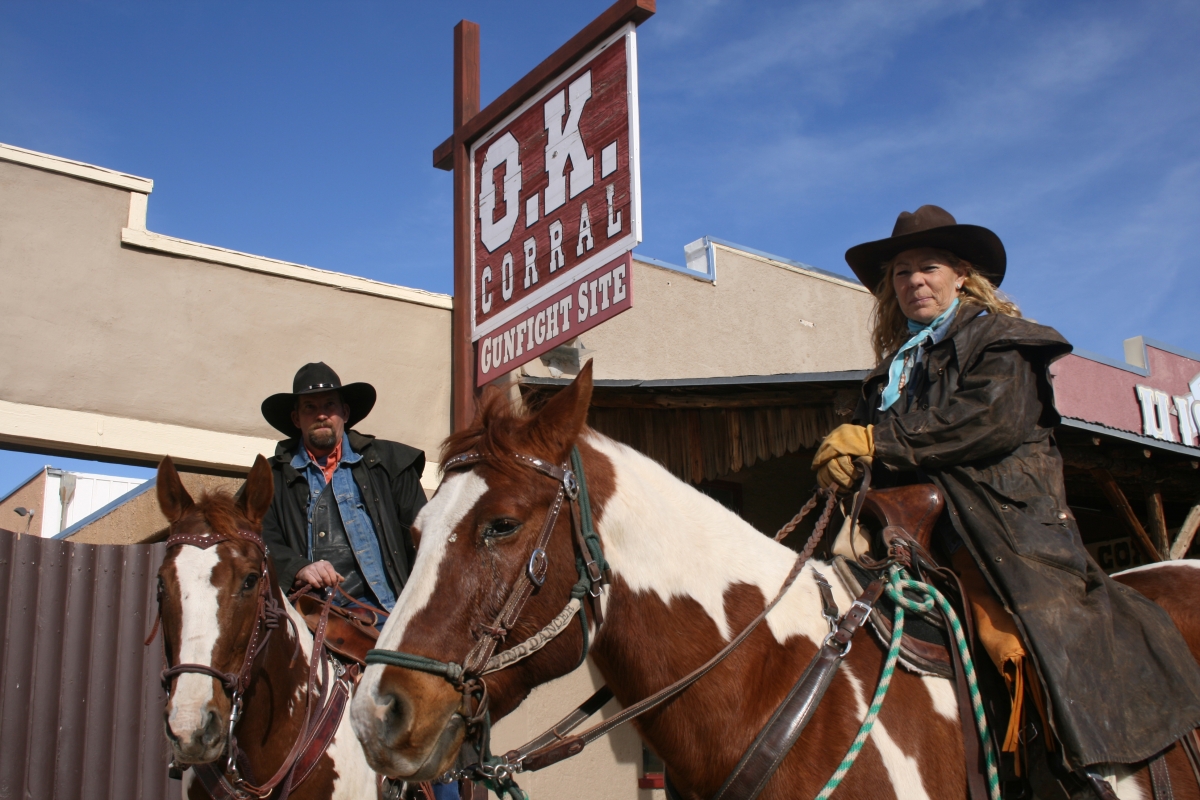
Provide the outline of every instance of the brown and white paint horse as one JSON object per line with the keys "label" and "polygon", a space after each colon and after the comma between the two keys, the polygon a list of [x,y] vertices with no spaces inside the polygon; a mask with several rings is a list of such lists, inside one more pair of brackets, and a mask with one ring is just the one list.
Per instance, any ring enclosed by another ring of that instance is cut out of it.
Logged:
{"label": "brown and white paint horse", "polygon": [[[262,518],[273,497],[273,477],[267,462],[259,455],[237,503],[224,494],[210,492],[194,503],[168,457],[160,464],[156,488],[161,509],[171,524],[171,533],[216,534],[232,537],[206,549],[184,543],[169,549],[159,572],[163,644],[170,664],[202,664],[222,673],[238,673],[257,622],[256,614],[263,554],[237,531],[260,532]],[[296,625],[281,622],[271,634],[253,667],[235,737],[253,772],[243,776],[257,784],[267,781],[285,760],[304,724],[306,693],[313,639],[304,621],[279,588],[272,564],[267,565],[271,594]],[[164,716],[166,734],[178,765],[224,762],[232,700],[220,681],[205,674],[190,672],[172,678]],[[290,793],[295,800],[377,797],[377,781],[351,728],[348,704],[332,742],[307,779]],[[183,773],[183,796],[195,800],[210,797],[190,768]]]}
{"label": "brown and white paint horse", "polygon": [[[797,556],[641,454],[585,427],[592,373],[586,366],[577,380],[531,416],[517,415],[498,393],[485,395],[474,427],[447,440],[442,460],[473,450],[492,457],[469,470],[450,473],[413,525],[419,551],[410,580],[377,646],[461,664],[479,636],[478,625],[491,621],[526,563],[558,486],[551,480],[514,461],[517,452],[564,464],[573,444],[581,450],[595,521],[613,577],[603,599],[605,616],[589,655],[625,707],[672,683],[713,656],[774,597]],[[683,798],[711,798],[798,677],[828,632],[812,571],[833,572],[827,564],[814,560],[763,624],[731,656],[675,700],[635,722],[644,740],[662,758]],[[950,681],[898,671],[867,745],[837,793],[847,798],[962,799],[967,791],[956,697]],[[451,767],[465,734],[460,692],[439,676],[390,666],[369,665],[351,706],[354,725],[374,769],[394,777],[429,779]],[[806,731],[763,792],[762,798],[813,798],[831,775],[856,734],[881,671],[884,653],[861,634]],[[532,657],[487,678],[493,720],[513,710],[535,686],[571,671],[578,661],[583,635],[576,624]],[[506,646],[532,636],[562,609],[577,575],[568,515],[562,514],[548,546],[549,570],[545,584],[530,599]],[[1178,797],[1196,797],[1195,783],[1182,753],[1170,761]],[[1122,774],[1112,779],[1122,798],[1150,798],[1147,781]],[[837,602],[844,612],[855,600],[834,581]]]}

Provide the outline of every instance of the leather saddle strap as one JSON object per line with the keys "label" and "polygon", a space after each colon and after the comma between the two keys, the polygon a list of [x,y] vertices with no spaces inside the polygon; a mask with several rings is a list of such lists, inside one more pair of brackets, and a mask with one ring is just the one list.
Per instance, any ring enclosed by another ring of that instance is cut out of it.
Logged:
{"label": "leather saddle strap", "polygon": [[839,623],[838,631],[827,639],[798,681],[750,746],[716,794],[713,800],[752,800],[760,794],[809,723],[834,678],[842,660],[847,653],[850,640],[870,614],[883,589],[882,582],[874,581],[866,589]]}
{"label": "leather saddle strap", "polygon": [[1151,786],[1155,800],[1174,800],[1169,772],[1165,757],[1166,749],[1150,760],[1148,764]]}

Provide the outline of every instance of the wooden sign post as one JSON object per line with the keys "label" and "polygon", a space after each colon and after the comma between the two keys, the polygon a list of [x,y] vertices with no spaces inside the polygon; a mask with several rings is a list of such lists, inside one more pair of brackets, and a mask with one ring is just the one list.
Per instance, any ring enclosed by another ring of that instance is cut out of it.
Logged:
{"label": "wooden sign post", "polygon": [[479,108],[479,25],[463,20],[455,27],[454,134],[434,150],[434,166],[454,171],[454,306],[452,318],[452,393],[454,430],[462,429],[472,421],[477,388],[630,307],[632,300],[630,252],[641,239],[636,98],[636,26],[654,13],[656,0],[619,0],[481,112]]}

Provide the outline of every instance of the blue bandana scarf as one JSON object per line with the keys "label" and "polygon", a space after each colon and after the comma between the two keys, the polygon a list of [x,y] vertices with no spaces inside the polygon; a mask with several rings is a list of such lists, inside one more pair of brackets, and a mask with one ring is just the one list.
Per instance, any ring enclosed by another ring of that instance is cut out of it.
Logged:
{"label": "blue bandana scarf", "polygon": [[927,324],[922,324],[909,319],[907,324],[912,335],[908,341],[899,348],[889,368],[888,383],[882,394],[879,410],[886,410],[896,403],[903,388],[909,381],[916,358],[918,346],[931,338],[936,342],[941,339],[952,320],[959,305],[957,297],[944,312]]}

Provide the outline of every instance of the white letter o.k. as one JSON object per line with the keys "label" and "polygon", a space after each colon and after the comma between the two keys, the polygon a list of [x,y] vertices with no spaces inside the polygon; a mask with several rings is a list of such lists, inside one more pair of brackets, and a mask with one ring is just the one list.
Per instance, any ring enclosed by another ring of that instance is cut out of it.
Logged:
{"label": "white letter o.k.", "polygon": [[[519,160],[519,144],[510,131],[490,145],[483,162],[478,203],[481,239],[488,252],[493,252],[510,240],[516,222],[518,213],[518,199],[522,184],[521,168]],[[506,207],[505,216],[498,221],[493,219],[497,203],[494,172],[503,163],[507,166],[503,185],[503,199]]]}

